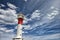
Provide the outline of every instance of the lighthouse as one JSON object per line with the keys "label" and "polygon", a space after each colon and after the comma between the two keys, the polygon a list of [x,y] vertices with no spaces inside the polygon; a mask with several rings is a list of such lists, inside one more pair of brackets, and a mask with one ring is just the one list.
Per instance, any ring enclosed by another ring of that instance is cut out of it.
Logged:
{"label": "lighthouse", "polygon": [[18,22],[17,31],[16,37],[12,39],[15,40],[23,40],[22,35],[22,26],[24,18],[24,15],[20,13],[20,15],[19,13],[17,18]]}

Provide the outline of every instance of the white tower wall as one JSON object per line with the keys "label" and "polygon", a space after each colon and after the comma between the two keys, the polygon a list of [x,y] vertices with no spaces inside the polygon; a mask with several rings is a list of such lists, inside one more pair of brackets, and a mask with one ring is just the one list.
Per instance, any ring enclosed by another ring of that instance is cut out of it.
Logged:
{"label": "white tower wall", "polygon": [[17,29],[17,33],[15,38],[12,39],[14,40],[23,40],[22,35],[22,25],[20,24],[18,24]]}

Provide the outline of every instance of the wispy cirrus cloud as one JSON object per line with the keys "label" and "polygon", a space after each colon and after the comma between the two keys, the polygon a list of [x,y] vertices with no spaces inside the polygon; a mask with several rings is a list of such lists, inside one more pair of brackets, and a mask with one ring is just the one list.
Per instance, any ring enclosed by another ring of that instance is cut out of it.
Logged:
{"label": "wispy cirrus cloud", "polygon": [[0,33],[0,40],[13,40],[13,37],[16,35],[13,33]]}
{"label": "wispy cirrus cloud", "polygon": [[34,21],[32,26],[31,24],[32,27],[30,27],[30,30],[38,26],[40,26],[44,24],[50,24],[48,23],[53,22],[55,17],[59,14],[58,10],[54,10],[51,12],[44,15],[39,11],[41,10],[36,10],[30,15],[32,16],[28,19],[25,19],[28,21],[26,22],[27,24],[30,20],[30,22],[35,20],[35,23]]}
{"label": "wispy cirrus cloud", "polygon": [[[29,40],[27,39],[32,40],[59,40],[60,38],[60,33],[56,33],[58,34],[53,34],[47,35],[39,36],[27,35],[23,35],[24,40]],[[1,35],[0,36],[1,40],[5,40],[4,39],[8,40],[12,40],[15,36],[16,34],[9,32],[11,33],[6,33],[0,32]]]}
{"label": "wispy cirrus cloud", "polygon": [[0,4],[1,7],[5,7],[5,5],[4,4]]}
{"label": "wispy cirrus cloud", "polygon": [[8,8],[14,9],[18,8],[14,5],[10,3],[8,3],[6,4],[10,7]]}
{"label": "wispy cirrus cloud", "polygon": [[[28,36],[24,36],[24,40],[27,40],[27,38],[30,40],[60,40],[60,34],[59,33],[57,34],[48,35],[42,36],[34,36],[30,35]],[[25,37],[26,37],[26,38],[25,39]]]}
{"label": "wispy cirrus cloud", "polygon": [[36,10],[32,13],[31,18],[32,19],[40,18],[40,13],[41,15],[40,10]]}
{"label": "wispy cirrus cloud", "polygon": [[9,29],[5,27],[1,27],[0,25],[0,31],[7,32],[5,33],[14,32],[14,29]]}

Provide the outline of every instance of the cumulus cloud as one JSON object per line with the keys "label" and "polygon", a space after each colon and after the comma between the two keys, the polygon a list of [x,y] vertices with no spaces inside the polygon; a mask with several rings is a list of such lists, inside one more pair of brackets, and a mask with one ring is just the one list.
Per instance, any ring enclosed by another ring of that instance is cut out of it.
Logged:
{"label": "cumulus cloud", "polygon": [[[13,4],[7,4],[10,5],[9,8],[6,9],[6,10],[0,8],[0,24],[2,24],[2,25],[0,25],[0,40],[5,40],[6,39],[6,40],[12,40],[12,38],[13,38],[14,34],[13,33],[15,29],[8,29],[7,27],[5,27],[5,25],[14,25],[17,24],[17,14],[16,14],[16,10],[15,10],[16,9],[16,6],[14,6]],[[5,7],[5,5],[4,4],[1,4],[1,7]],[[12,8],[14,8],[12,9]],[[12,6],[12,7],[11,6]],[[11,7],[11,8],[10,7]]]}
{"label": "cumulus cloud", "polygon": [[[9,33],[13,33],[15,29],[9,29],[7,27],[5,27],[5,25],[14,25],[17,24],[17,14],[16,14],[16,10],[15,9],[16,9],[16,6],[13,5],[13,4],[7,4],[10,5],[9,8],[6,9],[6,10],[0,8],[0,24],[2,24],[2,25],[0,25],[0,38],[1,38],[0,40],[5,40],[6,39],[6,40],[11,40],[12,38],[11,37],[13,37],[14,34],[13,35]],[[5,5],[4,4],[1,4],[1,7],[5,7]],[[11,7],[11,5],[13,6]],[[11,7],[11,8],[10,7]],[[13,8],[13,9],[12,8]],[[4,35],[5,34],[5,35]],[[5,37],[6,37],[6,38]],[[7,38],[8,37],[8,38]],[[9,39],[10,38],[10,39]]]}
{"label": "cumulus cloud", "polygon": [[[5,11],[4,9],[0,9],[0,22],[5,24],[16,24],[17,23],[17,14],[16,14],[16,10],[10,9],[10,8],[7,8]],[[12,6],[11,8],[13,8]],[[16,9],[14,8],[14,9]]]}

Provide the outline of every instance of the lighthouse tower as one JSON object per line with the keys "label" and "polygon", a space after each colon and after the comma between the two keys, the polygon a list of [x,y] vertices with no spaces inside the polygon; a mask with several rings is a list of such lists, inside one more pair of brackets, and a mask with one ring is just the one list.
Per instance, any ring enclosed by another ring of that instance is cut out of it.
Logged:
{"label": "lighthouse tower", "polygon": [[17,17],[18,21],[17,32],[15,39],[14,37],[13,40],[23,40],[22,35],[22,27],[24,16],[23,14],[18,14],[18,19]]}

